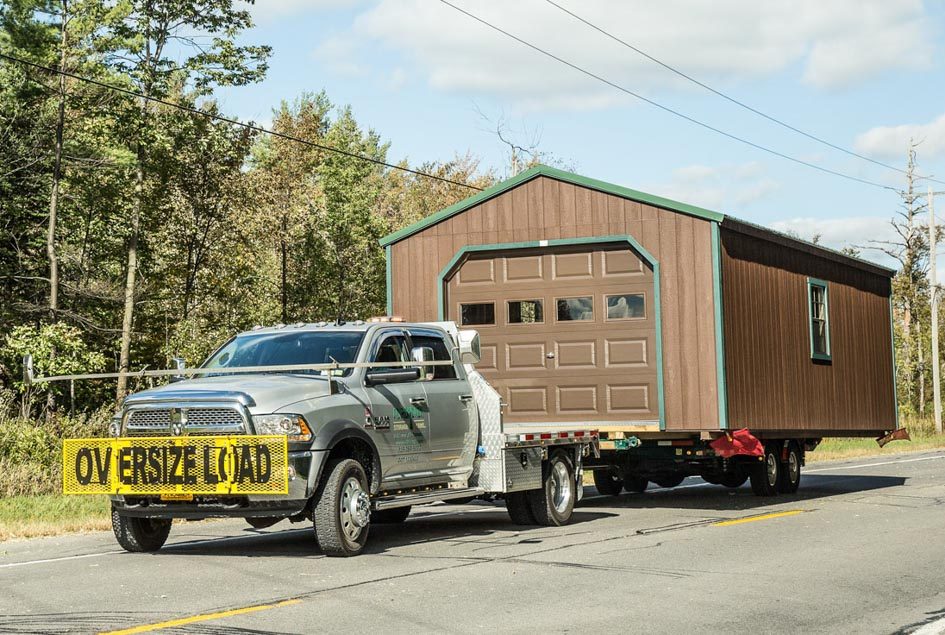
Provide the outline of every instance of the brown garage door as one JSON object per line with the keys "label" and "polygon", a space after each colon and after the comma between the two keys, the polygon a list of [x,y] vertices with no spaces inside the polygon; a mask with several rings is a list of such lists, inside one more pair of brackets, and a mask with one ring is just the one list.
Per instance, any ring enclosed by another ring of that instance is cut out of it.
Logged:
{"label": "brown garage door", "polygon": [[579,422],[658,421],[654,288],[653,270],[625,244],[609,246],[560,247],[471,254],[449,278],[446,291],[447,318],[481,333],[483,356],[477,367],[507,401],[506,421],[520,423],[535,421]]}

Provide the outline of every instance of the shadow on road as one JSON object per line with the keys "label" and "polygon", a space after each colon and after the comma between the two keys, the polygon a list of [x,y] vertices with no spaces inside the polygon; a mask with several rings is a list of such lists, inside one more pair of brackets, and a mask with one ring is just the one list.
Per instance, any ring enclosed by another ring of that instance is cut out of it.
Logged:
{"label": "shadow on road", "polygon": [[740,511],[763,510],[768,507],[794,501],[799,502],[815,500],[855,493],[861,493],[902,486],[908,478],[895,476],[843,475],[818,475],[803,475],[800,489],[796,494],[767,497],[756,497],[747,483],[739,488],[732,489],[717,485],[711,485],[698,478],[690,478],[676,489],[656,489],[641,494],[625,493],[615,497],[610,496],[594,497],[581,503],[581,508],[670,508],[721,511]]}

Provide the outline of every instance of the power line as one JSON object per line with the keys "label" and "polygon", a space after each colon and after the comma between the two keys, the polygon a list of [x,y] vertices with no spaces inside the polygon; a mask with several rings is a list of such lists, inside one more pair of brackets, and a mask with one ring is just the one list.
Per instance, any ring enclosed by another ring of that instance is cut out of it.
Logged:
{"label": "power line", "polygon": [[450,184],[482,192],[482,188],[418,170],[390,163],[364,155],[311,141],[201,110],[197,108],[146,95],[140,92],[82,76],[66,71],[46,66],[4,53],[0,52],[0,58],[39,70],[65,76],[79,81],[124,94],[229,124],[298,143],[321,150],[335,153],[377,165]]}
{"label": "power line", "polygon": [[691,123],[746,145],[784,159],[819,171],[863,184],[883,189],[899,192],[896,188],[830,169],[781,152],[720,129],[646,97],[566,60],[515,35],[446,0],[439,1],[474,20],[550,58],[592,78],[664,111],[683,119]]}
{"label": "power line", "polygon": [[[552,0],[544,0],[549,4],[555,7],[591,28],[677,75],[736,105],[785,128],[838,151],[885,168],[904,174],[909,174],[906,170],[874,159],[838,145],[796,127],[786,122],[757,109],[719,90],[666,63],[624,40],[609,32]],[[945,185],[945,181],[938,180],[931,177],[915,176],[915,178],[924,179]]]}

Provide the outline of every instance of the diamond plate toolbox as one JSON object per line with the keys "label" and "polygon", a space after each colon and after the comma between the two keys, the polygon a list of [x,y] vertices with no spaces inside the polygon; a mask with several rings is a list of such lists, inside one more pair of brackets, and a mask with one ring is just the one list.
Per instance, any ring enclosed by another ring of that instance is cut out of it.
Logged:
{"label": "diamond plate toolbox", "polygon": [[174,495],[229,494],[239,495],[258,494],[288,494],[288,445],[286,436],[268,435],[230,435],[226,436],[105,438],[67,439],[63,441],[63,490],[65,494]]}

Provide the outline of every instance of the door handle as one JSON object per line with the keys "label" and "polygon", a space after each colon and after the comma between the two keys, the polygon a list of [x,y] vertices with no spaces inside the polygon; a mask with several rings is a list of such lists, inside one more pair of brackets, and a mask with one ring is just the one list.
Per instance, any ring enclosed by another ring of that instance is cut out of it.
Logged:
{"label": "door handle", "polygon": [[472,401],[473,397],[471,394],[463,394],[458,396],[459,401],[466,403]]}
{"label": "door handle", "polygon": [[414,397],[409,399],[410,404],[418,408],[423,408],[427,407],[427,400],[422,397]]}

